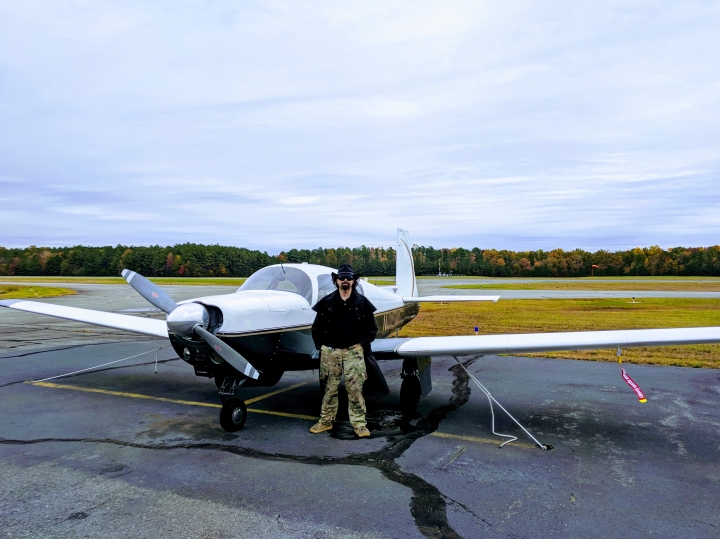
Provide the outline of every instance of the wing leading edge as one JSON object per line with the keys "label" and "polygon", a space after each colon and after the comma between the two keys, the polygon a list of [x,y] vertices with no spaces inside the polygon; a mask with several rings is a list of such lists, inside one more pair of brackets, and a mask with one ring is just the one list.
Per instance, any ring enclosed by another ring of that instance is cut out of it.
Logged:
{"label": "wing leading edge", "polygon": [[75,321],[157,337],[168,337],[166,322],[164,321],[92,310],[32,301],[14,300],[1,300],[0,306],[27,312],[62,318]]}
{"label": "wing leading edge", "polygon": [[[720,343],[720,327],[596,331],[523,334],[514,334],[426,337],[395,339],[390,344],[394,353],[401,357],[418,357],[438,355],[503,354],[618,348]],[[378,343],[391,339],[379,339]],[[391,350],[383,350],[386,354]]]}

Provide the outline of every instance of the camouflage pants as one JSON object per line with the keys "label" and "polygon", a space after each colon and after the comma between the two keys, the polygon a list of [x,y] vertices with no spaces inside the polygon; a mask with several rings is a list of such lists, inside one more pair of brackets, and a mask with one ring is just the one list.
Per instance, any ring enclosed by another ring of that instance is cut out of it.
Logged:
{"label": "camouflage pants", "polygon": [[345,385],[348,396],[348,413],[351,425],[355,428],[366,425],[365,415],[367,411],[362,393],[362,386],[367,377],[363,351],[362,347],[358,344],[346,349],[331,349],[322,345],[321,352],[320,375],[322,381],[327,385],[322,403],[320,420],[325,424],[330,424],[334,421],[338,408],[338,391],[340,380],[344,371],[345,379]]}

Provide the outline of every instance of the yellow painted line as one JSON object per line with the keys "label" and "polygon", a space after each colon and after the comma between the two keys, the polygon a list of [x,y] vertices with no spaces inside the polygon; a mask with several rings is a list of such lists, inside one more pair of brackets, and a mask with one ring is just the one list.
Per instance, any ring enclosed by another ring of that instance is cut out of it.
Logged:
{"label": "yellow painted line", "polygon": [[[221,408],[220,404],[157,397],[140,394],[74,386],[49,382],[26,382],[31,385],[43,387],[72,390],[93,393],[132,398],[149,400],[194,406]],[[456,439],[478,443],[498,445],[502,440],[450,434],[435,431],[430,435],[450,439]],[[319,417],[248,408],[248,412],[313,421],[317,421]],[[246,405],[301,386],[310,382],[303,382],[245,401]],[[516,441],[509,444],[516,447],[535,448],[535,445]]]}
{"label": "yellow painted line", "polygon": [[[213,408],[222,408],[221,404],[199,402],[150,396],[141,394],[82,387],[48,382],[28,382],[29,384],[37,386],[61,389],[65,389],[116,396],[149,400],[194,406],[208,407]],[[248,409],[249,412],[315,421],[319,418],[311,416],[255,409]],[[259,401],[270,396],[298,387],[309,382],[304,382],[246,401],[246,404]]]}
{"label": "yellow painted line", "polygon": [[[478,443],[498,445],[499,446],[504,440],[462,435],[457,435],[435,431],[429,435],[433,436],[451,439],[456,439]],[[539,447],[535,445],[517,441],[514,441],[507,444],[505,447],[513,446],[514,447],[520,447],[533,449]]]}
{"label": "yellow painted line", "polygon": [[218,404],[182,400],[157,397],[140,394],[114,391],[99,389],[82,387],[46,382],[28,382],[29,384],[37,386],[53,388],[73,390],[94,393],[140,399],[151,400],[180,404],[217,408],[223,407]]}
{"label": "yellow painted line", "polygon": [[271,392],[254,398],[249,399],[244,402],[247,404],[252,404],[259,401],[278,394],[288,391],[309,383],[309,381],[304,381],[288,387]]}
{"label": "yellow painted line", "polygon": [[316,417],[298,414],[293,414],[273,411],[256,409],[249,409],[246,411],[263,414],[274,415],[284,417],[300,419],[314,421],[318,421],[320,417]]}

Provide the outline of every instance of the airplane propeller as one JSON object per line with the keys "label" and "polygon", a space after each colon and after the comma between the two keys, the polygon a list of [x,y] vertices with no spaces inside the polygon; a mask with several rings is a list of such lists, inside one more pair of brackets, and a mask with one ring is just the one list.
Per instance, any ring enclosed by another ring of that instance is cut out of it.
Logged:
{"label": "airplane propeller", "polygon": [[251,378],[258,379],[260,373],[240,354],[227,344],[207,330],[211,318],[206,308],[201,303],[191,303],[179,305],[163,290],[143,276],[131,270],[124,269],[121,274],[131,286],[144,298],[152,304],[168,314],[167,319],[168,329],[175,333],[190,338],[197,336],[203,340],[223,359],[238,371]]}
{"label": "airplane propeller", "polygon": [[213,349],[213,350],[238,371],[251,378],[258,379],[259,373],[245,358],[220,339],[199,325],[194,328],[195,333],[205,340]]}
{"label": "airplane propeller", "polygon": [[175,310],[178,306],[170,296],[156,285],[143,276],[131,270],[124,269],[121,274],[131,286],[144,298],[156,307],[162,310],[168,314]]}

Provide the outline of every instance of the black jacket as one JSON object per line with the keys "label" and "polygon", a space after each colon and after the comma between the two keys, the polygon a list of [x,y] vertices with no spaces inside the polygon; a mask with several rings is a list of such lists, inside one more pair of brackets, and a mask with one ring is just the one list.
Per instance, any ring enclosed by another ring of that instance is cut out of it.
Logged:
{"label": "black jacket", "polygon": [[319,300],[313,308],[317,314],[312,327],[312,337],[317,350],[323,345],[335,347],[345,347],[355,344],[361,344],[366,353],[370,350],[370,343],[374,340],[378,330],[373,313],[378,309],[363,295],[354,290],[348,300],[349,313],[341,313],[337,311],[342,301],[337,290]]}
{"label": "black jacket", "polygon": [[[356,318],[358,325],[354,327],[358,332],[359,342],[363,348],[367,374],[367,379],[363,385],[363,393],[366,397],[370,396],[379,397],[389,394],[389,388],[381,370],[371,351],[371,343],[375,338],[378,330],[373,313],[378,309],[364,296],[355,290],[352,295],[353,301],[352,310],[353,316],[349,319]],[[318,301],[313,308],[317,313],[312,329],[312,336],[317,350],[323,345],[328,346],[328,342],[332,343],[337,334],[333,315],[337,306],[336,301],[343,301],[339,298],[339,294],[337,290]]]}

